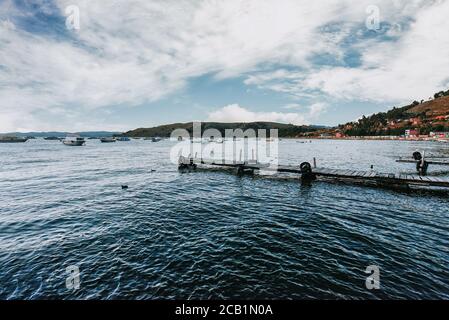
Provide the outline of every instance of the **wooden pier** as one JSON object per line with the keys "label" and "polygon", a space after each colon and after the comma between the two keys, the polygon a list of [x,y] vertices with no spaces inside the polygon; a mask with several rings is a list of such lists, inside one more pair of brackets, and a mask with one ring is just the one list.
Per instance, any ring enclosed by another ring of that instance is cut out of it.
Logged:
{"label": "wooden pier", "polygon": [[430,177],[419,175],[378,173],[374,171],[366,171],[348,170],[313,167],[309,162],[304,162],[297,166],[289,165],[280,165],[271,167],[269,164],[261,164],[254,161],[244,162],[206,159],[180,157],[179,162],[179,169],[195,169],[199,166],[207,166],[227,168],[235,168],[238,174],[253,173],[256,171],[269,171],[279,173],[299,174],[302,181],[313,181],[320,177],[336,179],[349,180],[360,182],[371,182],[378,185],[389,186],[416,186],[442,188],[449,188],[449,178]]}

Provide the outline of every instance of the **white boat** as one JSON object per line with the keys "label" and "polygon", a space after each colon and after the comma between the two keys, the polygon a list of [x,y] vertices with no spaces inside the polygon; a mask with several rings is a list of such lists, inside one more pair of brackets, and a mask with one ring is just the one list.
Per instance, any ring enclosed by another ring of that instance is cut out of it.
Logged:
{"label": "white boat", "polygon": [[118,141],[125,142],[129,142],[130,140],[130,138],[126,137],[119,137],[115,139]]}
{"label": "white boat", "polygon": [[104,137],[106,138],[102,138],[99,140],[103,143],[112,143],[116,142],[116,139],[112,137]]}
{"label": "white boat", "polygon": [[63,144],[69,146],[83,146],[85,143],[86,142],[84,138],[80,137],[76,137],[70,136],[72,137],[66,137],[66,138],[62,140]]}

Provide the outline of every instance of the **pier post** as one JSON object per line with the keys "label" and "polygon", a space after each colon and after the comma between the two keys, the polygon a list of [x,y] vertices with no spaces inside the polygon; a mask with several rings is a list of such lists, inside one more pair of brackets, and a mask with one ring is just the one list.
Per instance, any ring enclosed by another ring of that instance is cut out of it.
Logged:
{"label": "pier post", "polygon": [[416,152],[412,155],[416,162],[417,160],[416,167],[418,174],[423,176],[427,175],[427,171],[429,166],[429,164],[425,159],[425,151],[421,152],[423,153],[417,152]]}

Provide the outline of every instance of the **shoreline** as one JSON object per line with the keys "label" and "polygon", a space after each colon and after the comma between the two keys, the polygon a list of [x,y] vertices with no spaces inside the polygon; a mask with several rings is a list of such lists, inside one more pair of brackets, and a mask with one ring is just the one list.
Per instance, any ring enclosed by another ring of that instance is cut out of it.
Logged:
{"label": "shoreline", "polygon": [[340,138],[334,137],[313,137],[283,138],[280,139],[288,139],[311,140],[337,140],[341,141],[343,140],[352,141],[356,140],[373,141],[399,141],[412,142],[410,141],[417,142],[417,141],[424,142],[432,142],[449,143],[449,139],[445,139],[421,138],[415,138],[393,137],[373,137],[369,136],[371,137],[344,137]]}

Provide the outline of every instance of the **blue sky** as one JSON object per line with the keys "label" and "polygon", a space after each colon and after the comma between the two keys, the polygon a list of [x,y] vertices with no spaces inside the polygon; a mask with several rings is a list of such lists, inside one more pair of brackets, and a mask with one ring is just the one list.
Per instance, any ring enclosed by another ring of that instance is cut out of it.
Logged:
{"label": "blue sky", "polygon": [[449,2],[437,0],[369,0],[365,1],[333,0],[314,2],[297,0],[162,1],[126,0],[3,0],[0,4],[0,132],[48,130],[80,131],[87,130],[124,130],[161,124],[196,120],[228,122],[271,121],[299,124],[334,125],[357,119],[362,116],[430,97],[435,92],[449,88],[449,45],[448,30]]}

